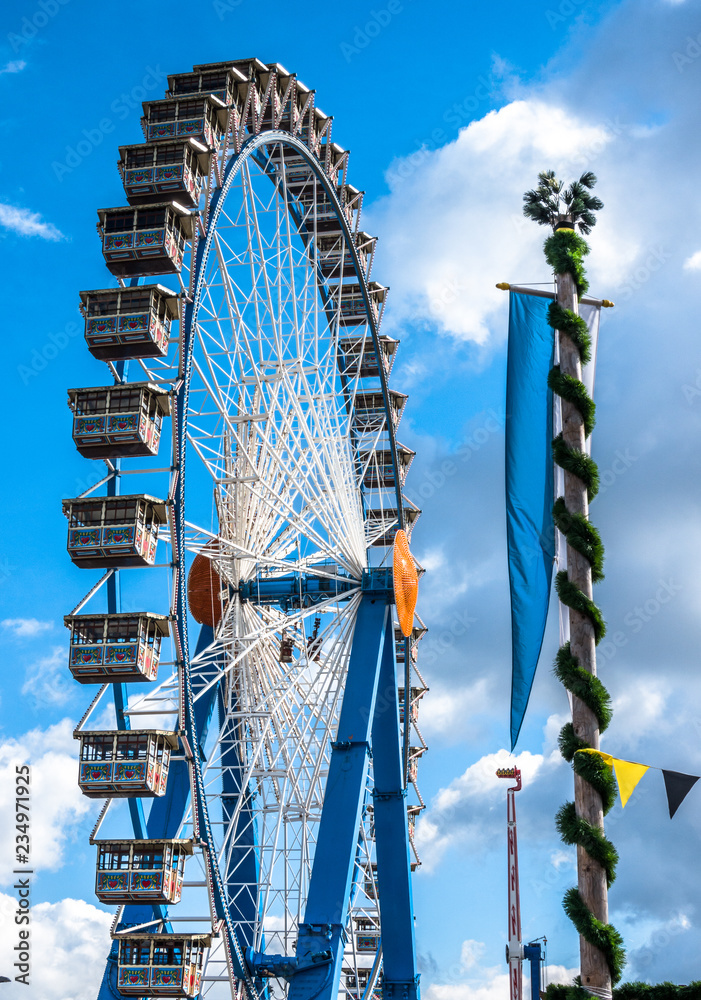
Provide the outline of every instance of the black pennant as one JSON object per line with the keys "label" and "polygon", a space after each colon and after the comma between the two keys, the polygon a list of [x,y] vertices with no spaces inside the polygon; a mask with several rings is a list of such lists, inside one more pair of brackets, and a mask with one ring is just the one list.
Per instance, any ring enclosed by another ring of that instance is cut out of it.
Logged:
{"label": "black pennant", "polygon": [[699,780],[699,776],[695,776],[673,771],[666,770],[662,769],[668,801],[670,819],[673,818],[676,812],[686,796],[693,786]]}

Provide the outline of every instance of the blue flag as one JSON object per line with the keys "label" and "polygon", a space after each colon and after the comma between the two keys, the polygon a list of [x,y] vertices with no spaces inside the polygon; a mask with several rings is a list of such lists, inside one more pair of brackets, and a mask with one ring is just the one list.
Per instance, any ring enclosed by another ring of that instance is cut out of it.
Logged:
{"label": "blue flag", "polygon": [[546,320],[550,299],[511,292],[510,297],[506,406],[506,490],[507,534],[512,628],[511,750],[515,747],[528,703],[542,644],[547,618],[555,548],[555,536],[552,512],[554,487],[551,445],[552,435],[552,393],[547,384],[547,376],[552,365],[554,332]]}

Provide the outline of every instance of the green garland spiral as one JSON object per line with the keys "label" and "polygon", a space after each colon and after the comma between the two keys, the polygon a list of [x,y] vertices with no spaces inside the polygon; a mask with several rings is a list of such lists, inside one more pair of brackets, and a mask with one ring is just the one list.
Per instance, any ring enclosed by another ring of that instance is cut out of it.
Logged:
{"label": "green garland spiral", "polygon": [[[604,954],[614,986],[619,980],[626,960],[622,938],[615,928],[598,920],[585,904],[577,888],[573,886],[562,900],[565,911],[581,935]],[[600,731],[604,731],[611,720],[610,697],[600,680],[582,668],[566,642],[558,652],[554,668],[555,675],[569,691],[588,706],[597,719]],[[577,816],[574,803],[568,802],[557,812],[556,825],[564,843],[581,846],[605,871],[608,886],[614,881],[618,856],[615,848],[599,828]],[[562,754],[582,780],[587,781],[600,795],[605,815],[615,802],[615,784],[611,768],[597,755],[576,753],[589,745],[576,735],[572,723],[567,723],[560,732],[559,745]],[[564,498],[559,497],[553,507],[554,521],[569,545],[589,561],[594,582],[603,578],[604,549],[599,533],[582,514],[568,512]],[[572,230],[560,229],[547,239],[545,245],[546,260],[557,274],[572,274],[579,297],[589,289],[582,259],[590,251],[586,241]],[[552,442],[553,459],[558,465],[582,481],[591,501],[598,491],[599,479],[597,465],[584,451],[567,446],[561,433]],[[590,435],[595,423],[595,405],[582,381],[562,373],[556,364],[549,373],[548,384],[553,392],[573,405],[582,417],[586,437]],[[575,313],[554,302],[549,306],[548,321],[551,327],[568,335],[577,349],[583,366],[591,359],[591,343],[586,322]],[[556,590],[562,603],[582,614],[591,622],[597,645],[605,633],[605,622],[597,605],[561,571],[556,578]]]}

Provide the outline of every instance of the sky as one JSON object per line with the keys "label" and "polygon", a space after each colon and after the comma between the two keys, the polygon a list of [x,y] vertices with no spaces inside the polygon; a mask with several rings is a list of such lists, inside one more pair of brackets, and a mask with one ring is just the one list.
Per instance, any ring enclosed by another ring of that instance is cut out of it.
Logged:
{"label": "sky", "polygon": [[[313,0],[303,6],[248,0],[89,4],[84,0],[22,0],[4,8],[1,42],[0,246],[6,277],[2,504],[5,524],[0,543],[0,812],[8,816],[15,764],[30,760],[33,772],[35,978],[30,993],[18,983],[3,987],[9,1000],[93,1000],[101,974],[112,916],[92,896],[94,855],[87,841],[97,810],[77,789],[73,728],[86,707],[85,693],[67,674],[64,616],[84,595],[84,580],[65,554],[60,498],[78,494],[96,480],[90,463],[75,453],[65,389],[104,382],[104,370],[83,347],[77,290],[109,284],[94,229],[97,207],[123,204],[116,146],[140,140],[139,101],[161,95],[167,75],[198,63],[251,57],[280,62],[317,91],[317,103],[334,117],[334,138],[352,151],[348,179],[366,193],[362,227],[379,238],[373,277],[391,287],[383,330],[402,340],[391,384],[410,395],[398,437],[417,453],[405,491],[424,510],[411,544],[423,566],[419,611],[429,628],[419,663],[431,689],[421,705],[420,725],[431,747],[421,763],[420,786],[428,807],[417,825],[417,846],[424,862],[414,881],[417,944],[427,1000],[506,1000],[505,790],[494,769],[516,763],[525,777],[517,800],[524,940],[546,936],[549,977],[566,981],[578,965],[578,937],[561,910],[561,897],[575,879],[574,852],[560,843],[552,818],[573,784],[555,743],[569,706],[550,669],[557,647],[557,606],[553,604],[536,683],[515,755],[508,755],[510,644],[503,473],[507,298],[495,282],[548,282],[542,230],[521,217],[521,194],[549,167],[567,180],[593,169],[604,206],[590,242],[589,275],[593,294],[616,301],[602,316],[596,385],[597,421],[592,447],[604,485],[590,512],[606,543],[606,578],[595,590],[612,638],[599,648],[599,672],[613,699],[614,718],[602,745],[613,755],[701,775],[700,564],[701,325],[697,315],[701,268],[701,101],[701,4],[696,0],[541,0],[493,5],[401,0],[335,7]],[[660,771],[649,771],[623,811],[616,804],[606,825],[622,859],[609,897],[611,917],[629,949],[625,978],[685,983],[701,977],[701,879],[697,847],[701,829],[701,787],[695,788],[670,822]],[[0,924],[12,923],[11,826],[4,821],[0,830]],[[11,962],[11,936],[0,934],[0,974]]]}

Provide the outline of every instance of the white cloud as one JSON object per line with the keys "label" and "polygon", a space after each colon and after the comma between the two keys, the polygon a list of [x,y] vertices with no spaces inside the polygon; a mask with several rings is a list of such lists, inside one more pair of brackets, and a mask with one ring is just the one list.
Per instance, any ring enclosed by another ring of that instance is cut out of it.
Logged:
{"label": "white cloud", "polygon": [[490,318],[506,308],[507,297],[494,287],[497,281],[548,281],[549,275],[539,248],[544,234],[520,215],[524,185],[535,182],[545,164],[566,175],[581,173],[595,152],[603,150],[614,138],[606,125],[588,123],[543,100],[517,100],[462,129],[454,141],[436,151],[423,150],[393,164],[387,174],[392,193],[369,208],[369,227],[381,233],[383,274],[393,288],[387,320],[395,325],[409,320],[435,324],[440,331],[482,345],[490,339]]}
{"label": "white cloud", "polygon": [[34,637],[52,629],[54,624],[51,622],[41,621],[34,618],[27,619],[21,618],[5,619],[0,624],[5,629],[11,630],[17,638],[21,638]]}
{"label": "white cloud", "polygon": [[466,971],[476,966],[484,953],[486,947],[484,943],[471,939],[463,941],[461,948],[460,963],[462,969]]}
{"label": "white cloud", "polygon": [[[57,870],[64,862],[65,850],[76,829],[86,816],[97,812],[98,806],[83,796],[78,787],[77,743],[72,736],[73,725],[68,718],[44,730],[36,729],[0,744],[0,814],[6,817],[14,814],[14,799],[16,767],[27,762],[31,767],[31,863],[35,872],[44,869]],[[13,825],[6,821],[0,828],[0,884],[11,884],[15,849]]]}
{"label": "white cloud", "polygon": [[66,660],[67,656],[65,648],[56,645],[49,655],[42,658],[27,668],[25,682],[22,688],[22,694],[31,694],[39,705],[63,705],[71,696],[71,689],[68,681]]}
{"label": "white cloud", "polygon": [[[426,1000],[502,1000],[509,995],[509,976],[503,967],[479,968],[470,967],[470,976],[463,980],[449,983],[433,983],[421,991]],[[557,983],[570,984],[579,973],[579,969],[569,969],[559,965],[548,965],[545,969],[546,983]],[[482,943],[474,941],[463,941],[461,958],[467,944],[471,948]],[[529,964],[525,962],[523,967],[524,979],[528,976]]]}
{"label": "white cloud", "polygon": [[647,679],[645,685],[623,691],[613,700],[613,716],[612,731],[618,744],[635,745],[651,733],[655,733],[666,718],[667,703],[671,693],[671,686],[663,680]]}
{"label": "white cloud", "polygon": [[460,738],[463,734],[471,716],[488,711],[490,707],[489,684],[486,678],[482,678],[470,686],[456,690],[454,686],[446,687],[432,684],[430,694],[423,699],[421,706],[421,729],[429,737],[440,737],[444,739]]}
{"label": "white cloud", "polygon": [[23,236],[38,236],[49,241],[57,241],[64,238],[63,234],[53,225],[43,221],[39,213],[34,213],[27,209],[0,203],[0,226]]}
{"label": "white cloud", "polygon": [[5,74],[16,74],[22,71],[27,65],[25,61],[19,60],[14,60],[7,63],[4,67],[0,69],[0,75]]}
{"label": "white cloud", "polygon": [[462,849],[480,850],[489,844],[493,832],[491,818],[498,803],[503,805],[505,786],[496,776],[496,768],[515,767],[520,768],[524,784],[531,786],[540,775],[562,765],[562,760],[557,749],[547,756],[526,751],[513,756],[503,749],[484,756],[470,766],[447,786],[441,789],[418,821],[416,831],[416,847],[428,873],[437,867],[446,851],[458,842]]}
{"label": "white cloud", "polygon": [[689,270],[694,271],[701,270],[701,250],[697,251],[685,260],[683,266],[684,270]]}
{"label": "white cloud", "polygon": [[[30,990],[22,983],[12,982],[1,987],[4,1000],[22,1000],[29,995],[44,1000],[93,1000],[97,994],[111,943],[109,933],[113,915],[84,901],[68,898],[55,903],[39,903],[33,906],[30,943]],[[0,973],[9,977],[20,970],[12,969],[17,956],[12,950],[19,940],[11,930],[14,926],[13,917],[17,902],[13,896],[0,893],[0,921],[7,930],[0,938]]]}

